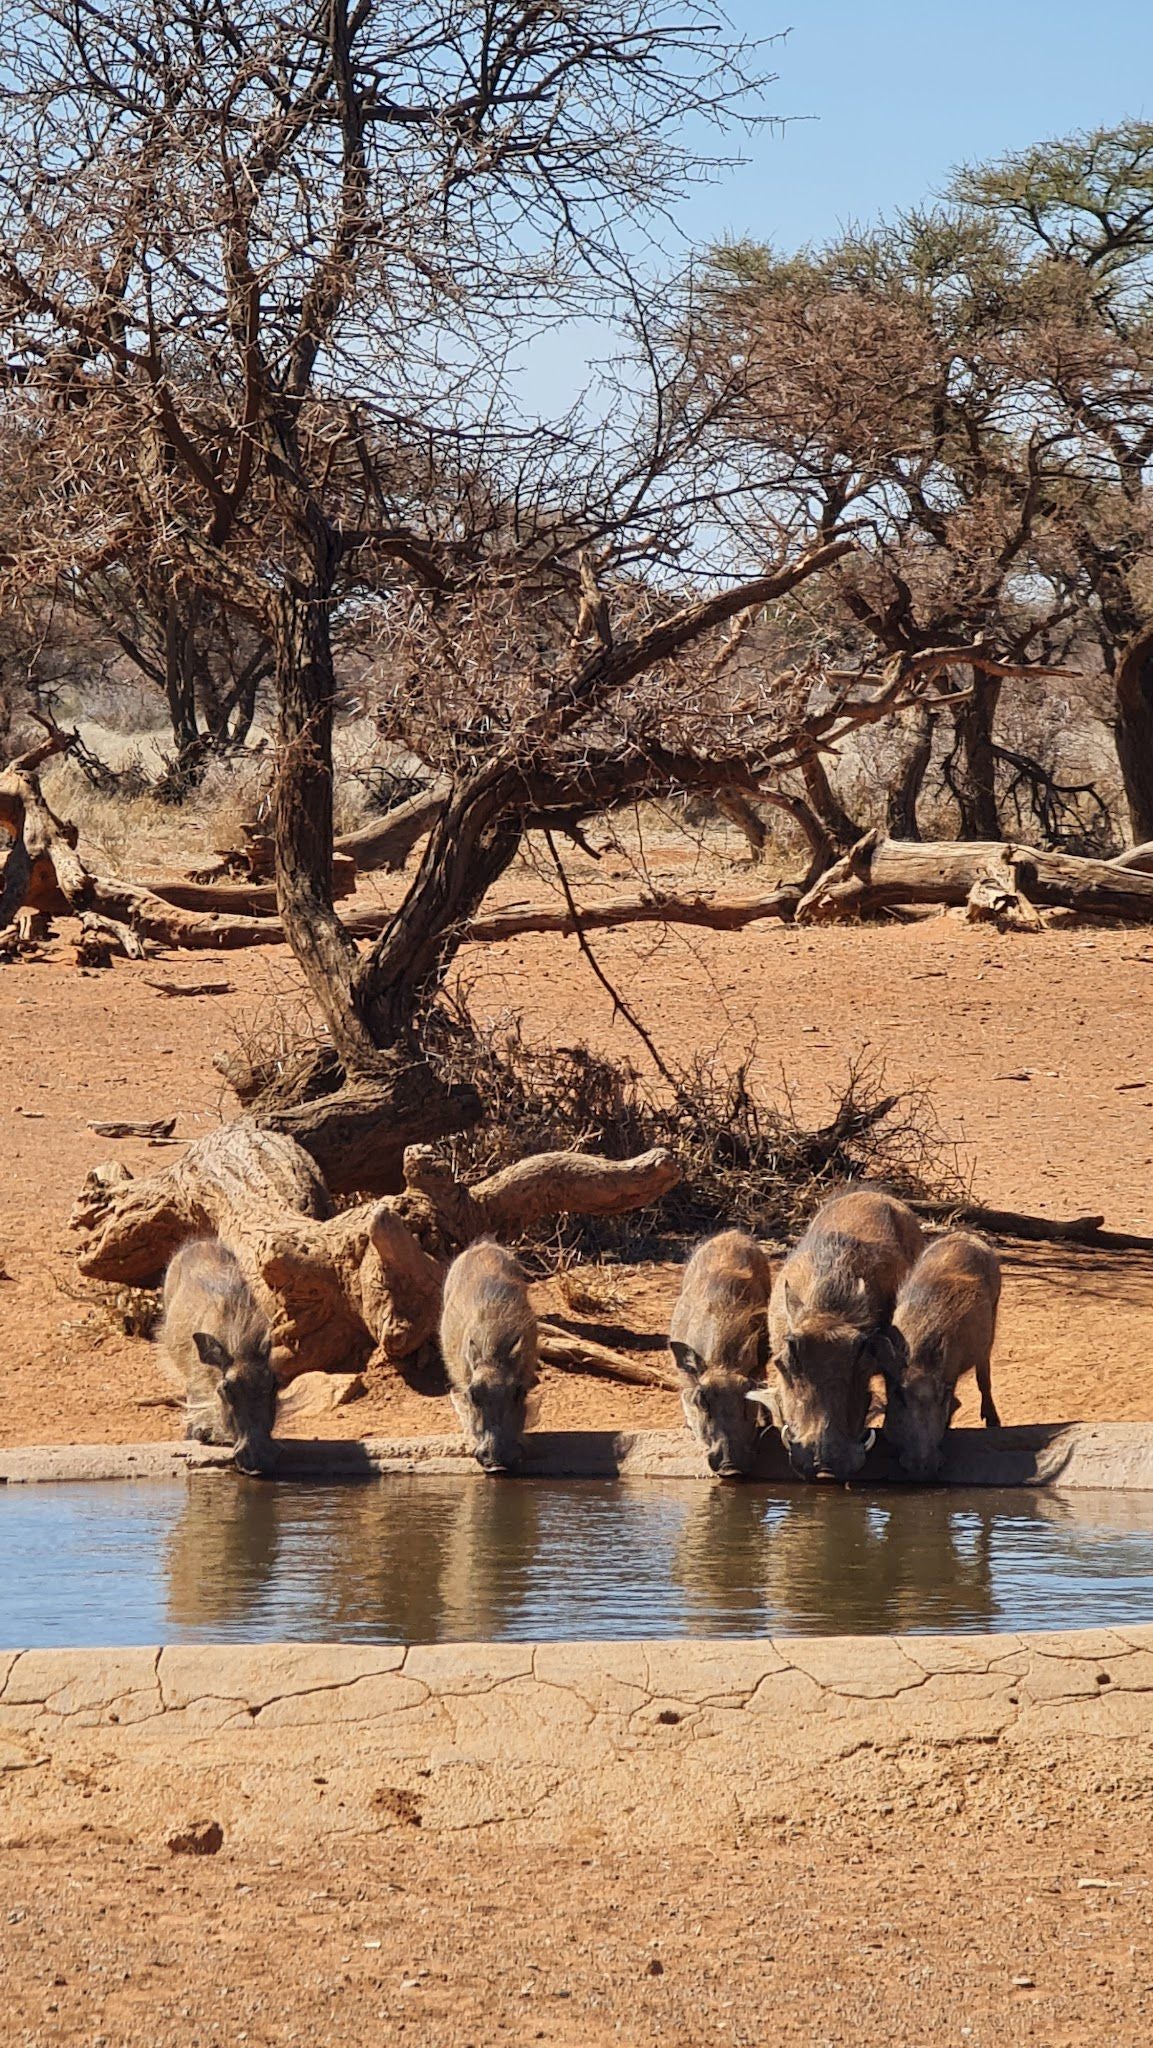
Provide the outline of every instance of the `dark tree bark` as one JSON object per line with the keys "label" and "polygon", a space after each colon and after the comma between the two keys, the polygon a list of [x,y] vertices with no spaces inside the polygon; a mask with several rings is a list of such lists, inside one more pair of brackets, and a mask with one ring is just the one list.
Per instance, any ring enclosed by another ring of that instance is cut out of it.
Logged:
{"label": "dark tree bark", "polygon": [[1000,677],[974,671],[970,698],[954,714],[955,744],[947,777],[961,813],[959,837],[964,840],[991,840],[999,837],[1001,830],[997,804],[994,723],[1002,685]]}
{"label": "dark tree bark", "polygon": [[333,826],[332,734],[335,686],[329,619],[333,550],[327,533],[312,536],[318,565],[310,582],[290,579],[281,594],[274,646],[280,754],[274,829],[274,852],[278,897],[285,934],[327,1022],[336,1051],[347,1066],[371,1066],[377,1047],[361,1019],[354,997],[357,957],[355,945],[335,913],[332,880]]}
{"label": "dark tree bark", "polygon": [[920,704],[909,715],[913,737],[897,780],[889,789],[887,803],[887,829],[889,838],[919,842],[921,838],[918,816],[918,803],[932,755],[935,722],[932,711]]}
{"label": "dark tree bark", "polygon": [[1115,743],[1134,840],[1139,844],[1153,838],[1153,624],[1136,634],[1125,648],[1117,668],[1115,691]]}
{"label": "dark tree bark", "polygon": [[832,786],[821,753],[815,745],[802,751],[799,765],[809,805],[838,847],[847,848],[861,839],[863,828],[849,814]]}

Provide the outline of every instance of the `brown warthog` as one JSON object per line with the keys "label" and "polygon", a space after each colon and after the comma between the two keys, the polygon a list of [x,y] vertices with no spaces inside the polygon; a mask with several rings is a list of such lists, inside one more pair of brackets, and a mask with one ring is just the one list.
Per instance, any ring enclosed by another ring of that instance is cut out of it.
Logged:
{"label": "brown warthog", "polygon": [[268,1319],[256,1300],[233,1253],[218,1238],[187,1243],[174,1255],[165,1276],[160,1344],[163,1364],[170,1379],[184,1390],[186,1401],[186,1437],[203,1442],[233,1446],[237,1468],[254,1476],[270,1473],[276,1460],[272,1438],[279,1390],[270,1362],[271,1332]]}
{"label": "brown warthog", "polygon": [[991,1357],[1001,1285],[1000,1262],[992,1249],[975,1237],[957,1231],[930,1243],[899,1291],[894,1312],[894,1358],[885,1366],[888,1389],[884,1434],[911,1479],[932,1480],[939,1470],[944,1439],[959,1402],[954,1391],[961,1376],[973,1370],[980,1392],[982,1421],[989,1427],[1000,1426],[991,1388]]}
{"label": "brown warthog", "polygon": [[757,1412],[747,1399],[751,1388],[763,1379],[768,1353],[767,1311],[771,1284],[770,1263],[752,1238],[733,1228],[706,1241],[695,1250],[685,1269],[680,1294],[671,1319],[669,1346],[679,1371],[685,1420],[703,1447],[710,1469],[722,1477],[741,1476],[751,1471],[760,1426]]}
{"label": "brown warthog", "polygon": [[492,1472],[516,1469],[523,1455],[529,1397],[537,1381],[537,1321],[529,1300],[525,1275],[513,1255],[492,1240],[481,1240],[462,1252],[449,1267],[444,1286],[440,1341],[453,1404],[481,1467]]}
{"label": "brown warthog", "polygon": [[890,1322],[898,1290],[923,1248],[922,1230],[910,1209],[897,1199],[875,1190],[849,1190],[827,1201],[776,1275],[767,1319],[774,1372],[768,1387],[749,1396],[769,1409],[778,1426],[794,1467],[806,1478],[826,1476],[846,1481],[861,1468],[873,1437],[868,1428],[871,1375],[889,1360]]}

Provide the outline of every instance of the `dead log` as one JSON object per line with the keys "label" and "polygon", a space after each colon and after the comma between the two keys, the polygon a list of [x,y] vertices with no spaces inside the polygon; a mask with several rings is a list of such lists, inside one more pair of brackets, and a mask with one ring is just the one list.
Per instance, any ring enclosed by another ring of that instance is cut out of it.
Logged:
{"label": "dead log", "polygon": [[[233,881],[205,881],[191,877],[171,877],[162,875],[146,877],[143,886],[161,901],[182,909],[208,914],[275,918],[278,914],[276,890],[272,883]],[[339,899],[355,892],[357,865],[351,858],[334,855],[332,875],[334,897]]]}
{"label": "dead log", "polygon": [[1003,877],[990,874],[977,878],[966,899],[966,919],[971,923],[992,922],[1001,931],[1041,931],[1045,927],[1039,913],[1019,889],[1014,887],[1007,874]]}
{"label": "dead log", "polygon": [[1071,909],[1085,914],[1134,922],[1153,921],[1153,876],[1097,860],[1089,860],[1012,843],[988,842],[913,842],[886,840],[875,831],[866,835],[815,883],[797,906],[797,923],[815,923],[897,907],[965,904],[975,886],[989,883],[1005,888],[1036,906]]}
{"label": "dead log", "polygon": [[[76,829],[52,811],[41,790],[34,765],[68,742],[62,734],[0,774],[0,825],[12,838],[0,899],[0,930],[12,923],[22,909],[46,915],[88,915],[118,929],[122,948],[130,952],[143,940],[163,948],[217,951],[286,943],[273,887],[260,883],[206,883],[170,877],[131,881],[99,874],[79,850]],[[733,932],[766,918],[791,919],[803,891],[800,883],[742,896],[681,898],[636,894],[615,897],[572,914],[566,906],[541,905],[474,918],[466,933],[470,943],[495,942],[532,933],[574,934],[578,921],[585,931],[636,923],[679,923]],[[333,893],[343,896],[354,886],[356,868],[397,867],[442,809],[446,791],[439,787],[337,843]],[[351,938],[377,939],[393,920],[391,909],[356,911],[343,921]],[[99,965],[109,957],[113,932],[90,932],[84,944],[99,951]]]}
{"label": "dead log", "polygon": [[980,1229],[992,1235],[1019,1239],[1023,1241],[1073,1245],[1104,1252],[1133,1251],[1153,1253],[1153,1237],[1104,1229],[1104,1215],[1092,1215],[1061,1221],[1018,1212],[974,1204],[913,1200],[909,1206],[929,1220]]}
{"label": "dead log", "polygon": [[559,1329],[545,1320],[539,1323],[539,1355],[542,1363],[558,1369],[613,1379],[627,1384],[676,1392],[676,1384],[671,1370],[667,1372],[572,1332]]}
{"label": "dead log", "polygon": [[1108,865],[1149,874],[1153,873],[1153,842],[1146,842],[1124,851],[1111,859]]}
{"label": "dead log", "polygon": [[146,958],[144,947],[140,939],[128,925],[87,909],[80,914],[81,935],[76,943],[76,959],[82,966],[109,967],[115,954],[134,960]]}
{"label": "dead log", "polygon": [[165,998],[223,996],[234,992],[235,984],[224,979],[191,983],[183,983],[147,977],[144,984]]}
{"label": "dead log", "polygon": [[187,910],[165,900],[155,889],[97,874],[79,851],[77,828],[55,814],[42,793],[35,764],[67,743],[63,734],[56,741],[13,763],[0,776],[0,826],[12,839],[0,892],[0,929],[10,924],[24,908],[49,916],[90,913],[118,927],[128,927],[137,941],[150,940],[162,946],[217,950],[283,940],[280,921]]}
{"label": "dead log", "polygon": [[410,800],[395,807],[384,816],[353,832],[341,835],[335,841],[336,853],[351,858],[358,872],[401,869],[419,839],[429,832],[443,809],[449,793],[448,783],[439,783]]}
{"label": "dead log", "polygon": [[565,1208],[600,1215],[646,1205],[678,1178],[669,1155],[651,1152],[633,1161],[605,1161],[582,1155],[545,1155],[542,1167],[531,1158],[467,1191],[421,1149],[409,1155],[402,1192],[333,1214],[325,1181],[302,1145],[245,1117],[192,1143],[180,1159],[159,1173],[136,1181],[118,1161],[91,1172],[73,1210],[72,1226],[82,1238],[79,1267],[87,1278],[122,1285],[156,1286],[173,1252],[192,1235],[221,1234],[234,1248],[272,1319],[277,1370],[286,1381],[307,1370],[355,1369],[374,1351],[388,1363],[416,1357],[435,1334],[444,1261],[470,1239],[494,1227],[525,1227]]}
{"label": "dead log", "polygon": [[[378,1071],[354,1076],[335,1088],[331,1079],[343,1070],[326,1065],[323,1053],[311,1063],[317,1078],[312,1084],[297,1071],[283,1087],[265,1091],[252,1111],[253,1120],[262,1128],[295,1141],[311,1156],[332,1194],[396,1194],[405,1186],[405,1156],[410,1147],[466,1129],[479,1119],[482,1104],[471,1084],[445,1084],[428,1066],[399,1059],[389,1062],[382,1055]],[[303,1083],[304,1099],[291,1099]]]}
{"label": "dead log", "polygon": [[784,884],[774,890],[741,895],[679,897],[644,894],[620,895],[579,909],[575,919],[565,906],[540,905],[524,909],[516,907],[472,919],[467,931],[468,943],[497,942],[529,934],[544,933],[575,934],[578,926],[586,932],[637,923],[677,923],[724,931],[738,931],[753,923],[770,919],[791,920],[803,893],[801,883]]}
{"label": "dead log", "polygon": [[111,1138],[140,1138],[156,1142],[173,1140],[176,1121],[175,1115],[154,1121],[111,1120],[90,1122],[87,1127],[96,1135]]}
{"label": "dead log", "polygon": [[543,1215],[566,1213],[608,1217],[651,1205],[680,1181],[680,1168],[665,1148],[656,1148],[631,1160],[609,1160],[585,1154],[556,1152],[528,1157],[486,1179],[469,1190],[482,1229],[503,1237],[517,1237]]}

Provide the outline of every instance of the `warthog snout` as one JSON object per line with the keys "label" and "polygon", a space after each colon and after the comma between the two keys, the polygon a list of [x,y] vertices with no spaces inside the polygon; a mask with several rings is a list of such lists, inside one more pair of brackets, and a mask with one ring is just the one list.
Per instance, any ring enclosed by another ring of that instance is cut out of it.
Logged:
{"label": "warthog snout", "polygon": [[504,1436],[484,1435],[475,1441],[474,1449],[477,1461],[485,1472],[494,1475],[514,1473],[519,1470],[523,1457],[523,1446],[519,1440],[519,1434],[515,1433]]}
{"label": "warthog snout", "polygon": [[453,1404],[470,1440],[473,1453],[482,1469],[489,1474],[513,1473],[519,1470],[523,1461],[529,1390],[516,1380],[511,1381],[495,1373],[474,1375],[466,1390],[452,1393]]}
{"label": "warthog snout", "polygon": [[908,1478],[919,1483],[929,1482],[939,1477],[946,1434],[958,1403],[950,1388],[942,1388],[927,1380],[904,1386],[898,1378],[891,1378],[888,1383],[884,1434],[886,1443],[896,1454],[902,1469]]}
{"label": "warthog snout", "polygon": [[717,1476],[723,1478],[739,1478],[747,1476],[752,1462],[751,1455],[744,1464],[737,1463],[729,1452],[722,1446],[716,1446],[707,1451],[707,1462],[711,1471]]}
{"label": "warthog snout", "polygon": [[869,1429],[862,1438],[856,1439],[826,1431],[810,1442],[796,1436],[786,1427],[781,1434],[793,1468],[802,1477],[810,1481],[829,1480],[844,1484],[860,1472],[875,1439],[875,1432]]}
{"label": "warthog snout", "polygon": [[246,1476],[264,1478],[273,1476],[276,1470],[278,1453],[276,1446],[269,1437],[244,1438],[237,1441],[234,1454],[234,1462],[238,1471]]}

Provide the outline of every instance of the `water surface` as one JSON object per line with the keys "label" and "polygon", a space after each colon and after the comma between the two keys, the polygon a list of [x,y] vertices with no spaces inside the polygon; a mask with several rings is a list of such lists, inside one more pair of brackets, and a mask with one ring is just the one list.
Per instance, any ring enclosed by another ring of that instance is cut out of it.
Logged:
{"label": "water surface", "polygon": [[377,1642],[1057,1629],[1153,1621],[1153,1494],[1045,1494],[1004,1490],[871,1491],[650,1481],[534,1482],[399,1476],[356,1484],[256,1483],[208,1473],[172,1482],[107,1482],[0,1488],[0,1645],[21,1646],[282,1640]]}

